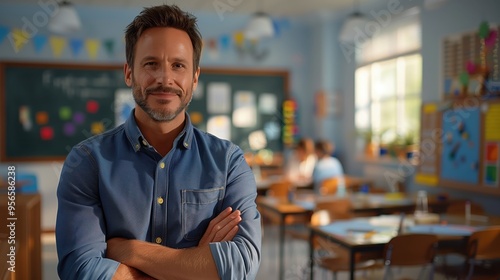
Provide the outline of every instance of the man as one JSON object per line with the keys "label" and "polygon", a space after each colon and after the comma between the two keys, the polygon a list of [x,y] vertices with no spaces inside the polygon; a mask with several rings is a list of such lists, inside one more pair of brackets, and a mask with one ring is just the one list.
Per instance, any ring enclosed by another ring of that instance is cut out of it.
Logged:
{"label": "man", "polygon": [[132,89],[136,105],[129,119],[119,127],[84,141],[73,148],[65,162],[57,192],[59,204],[56,227],[57,246],[59,259],[58,272],[61,279],[255,279],[259,267],[261,239],[260,216],[255,204],[256,186],[253,174],[244,159],[242,151],[235,145],[194,128],[186,112],[187,107],[197,86],[200,72],[199,63],[202,45],[195,18],[174,6],[163,5],[144,9],[126,29],[126,51],[127,61],[124,67],[125,81]]}

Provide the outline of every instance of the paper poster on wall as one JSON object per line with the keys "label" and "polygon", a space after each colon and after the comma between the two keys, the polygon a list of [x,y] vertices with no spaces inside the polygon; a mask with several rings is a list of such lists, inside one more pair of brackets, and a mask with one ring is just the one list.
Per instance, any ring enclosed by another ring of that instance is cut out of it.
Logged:
{"label": "paper poster on wall", "polygon": [[256,98],[254,93],[250,91],[239,91],[235,93],[234,100],[233,123],[234,127],[255,127],[257,122],[257,117]]}
{"label": "paper poster on wall", "polygon": [[443,113],[442,124],[444,139],[442,146],[441,161],[441,178],[447,180],[463,182],[463,183],[478,184],[480,177],[479,178],[480,130],[480,111],[478,107],[467,108],[466,116],[463,110],[459,108],[447,111]]}
{"label": "paper poster on wall", "polygon": [[230,140],[231,135],[230,130],[231,132],[231,122],[229,116],[220,115],[218,116],[214,116],[209,118],[207,124],[207,132],[212,134],[222,139]]}
{"label": "paper poster on wall", "polygon": [[500,127],[500,104],[491,104],[487,105],[485,104],[483,109],[485,116],[484,139],[487,141],[500,141],[500,130],[497,128]]}
{"label": "paper poster on wall", "polygon": [[277,98],[276,94],[272,93],[262,93],[259,98],[259,111],[264,114],[275,114],[277,110],[278,105],[277,102]]}
{"label": "paper poster on wall", "polygon": [[131,89],[125,88],[123,89],[119,89],[115,91],[115,126],[118,126],[125,122],[125,121],[129,116],[132,110],[135,106],[135,102],[132,94]]}
{"label": "paper poster on wall", "polygon": [[500,143],[496,142],[487,142],[485,146],[485,163],[484,178],[484,182],[489,186],[493,186],[498,187],[499,171],[499,145]]}
{"label": "paper poster on wall", "polygon": [[217,82],[208,84],[207,89],[207,112],[210,114],[222,114],[229,113],[231,109],[230,105],[231,99],[231,86],[227,83]]}

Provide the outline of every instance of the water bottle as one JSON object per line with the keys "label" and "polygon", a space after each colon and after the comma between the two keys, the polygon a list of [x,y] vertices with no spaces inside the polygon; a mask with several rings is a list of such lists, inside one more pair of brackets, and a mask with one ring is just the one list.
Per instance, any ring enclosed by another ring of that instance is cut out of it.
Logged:
{"label": "water bottle", "polygon": [[428,213],[428,203],[427,194],[425,190],[419,190],[417,194],[417,199],[416,203],[415,216],[424,215]]}
{"label": "water bottle", "polygon": [[340,176],[338,177],[337,186],[337,194],[335,194],[339,197],[344,197],[346,194],[346,188],[344,176]]}

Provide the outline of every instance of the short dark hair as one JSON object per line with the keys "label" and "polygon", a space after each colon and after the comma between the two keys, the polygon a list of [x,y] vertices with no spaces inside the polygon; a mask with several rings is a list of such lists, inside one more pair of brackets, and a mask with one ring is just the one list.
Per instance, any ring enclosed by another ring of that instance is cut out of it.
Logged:
{"label": "short dark hair", "polygon": [[155,27],[170,27],[185,31],[189,36],[193,46],[193,58],[194,72],[196,72],[199,66],[202,48],[202,36],[198,29],[196,17],[189,13],[182,11],[177,5],[160,5],[143,9],[139,15],[135,17],[133,21],[128,25],[125,31],[126,55],[127,64],[132,68],[135,56],[135,47],[139,38],[145,30]]}
{"label": "short dark hair", "polygon": [[326,140],[318,140],[315,144],[315,149],[318,154],[322,157],[326,155],[330,155],[332,154],[334,150],[334,146],[330,141]]}

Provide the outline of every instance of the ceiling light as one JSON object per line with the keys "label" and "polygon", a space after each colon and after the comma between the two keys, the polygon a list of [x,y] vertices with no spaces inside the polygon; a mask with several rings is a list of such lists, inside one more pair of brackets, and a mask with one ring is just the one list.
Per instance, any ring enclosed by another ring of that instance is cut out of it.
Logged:
{"label": "ceiling light", "polygon": [[342,42],[348,42],[350,43],[355,41],[356,37],[357,34],[361,32],[362,33],[368,21],[364,15],[359,12],[354,12],[347,18],[343,25],[339,36],[339,40]]}
{"label": "ceiling light", "polygon": [[65,34],[69,34],[73,32],[78,31],[81,27],[81,22],[79,17],[74,7],[69,1],[63,1],[59,4],[59,8],[57,12],[51,19],[48,26],[49,30],[56,33]]}
{"label": "ceiling light", "polygon": [[263,12],[256,12],[252,17],[245,30],[245,37],[249,39],[259,39],[269,37],[273,37],[275,33],[273,22],[270,16]]}

